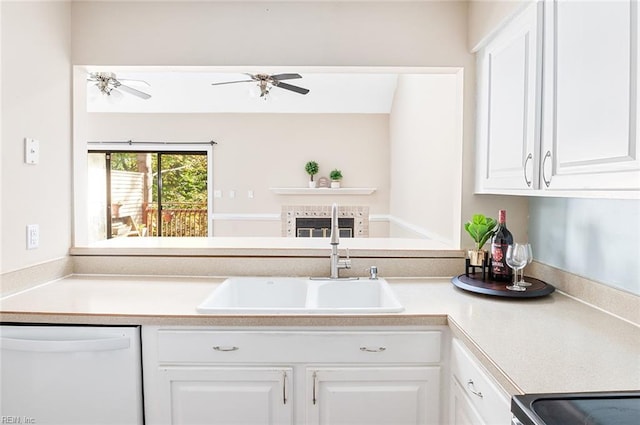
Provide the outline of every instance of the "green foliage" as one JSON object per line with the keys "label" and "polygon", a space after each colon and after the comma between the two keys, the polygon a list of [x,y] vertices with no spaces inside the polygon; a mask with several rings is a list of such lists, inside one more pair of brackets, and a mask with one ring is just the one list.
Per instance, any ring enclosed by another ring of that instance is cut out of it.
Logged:
{"label": "green foliage", "polygon": [[497,221],[493,218],[487,217],[481,214],[474,214],[471,221],[464,224],[464,228],[476,243],[476,249],[480,250],[489,239],[495,234]]}
{"label": "green foliage", "polygon": [[310,180],[313,181],[313,176],[318,173],[319,169],[319,164],[315,161],[310,161],[305,164],[305,170],[310,176]]}
{"label": "green foliage", "polygon": [[[173,202],[206,203],[207,199],[207,156],[200,154],[187,154],[178,153],[174,154],[162,154],[162,193],[163,203],[168,202]],[[157,157],[155,154],[152,158],[152,168],[154,176],[153,185],[153,199],[157,202]]]}
{"label": "green foliage", "polygon": [[137,158],[138,154],[129,152],[120,152],[116,153],[111,153],[111,169],[114,170],[126,171],[133,172],[137,172],[138,170]]}
{"label": "green foliage", "polygon": [[[175,153],[163,153],[161,161],[162,171],[161,169],[163,203],[169,202],[202,203],[207,204],[207,154]],[[117,152],[111,155],[111,169],[132,172],[143,172],[138,166],[138,158],[147,155],[151,155],[152,187],[152,196],[153,202],[157,202],[158,170],[158,153]]]}
{"label": "green foliage", "polygon": [[342,179],[343,177],[341,170],[337,169],[333,169],[330,173],[329,176],[331,180],[338,181]]}

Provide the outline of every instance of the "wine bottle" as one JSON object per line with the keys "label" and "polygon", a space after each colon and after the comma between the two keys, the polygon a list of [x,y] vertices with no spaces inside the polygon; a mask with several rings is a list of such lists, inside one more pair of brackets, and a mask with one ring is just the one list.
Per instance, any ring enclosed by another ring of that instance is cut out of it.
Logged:
{"label": "wine bottle", "polygon": [[507,228],[506,223],[506,210],[499,210],[498,217],[498,227],[495,234],[492,239],[491,246],[491,276],[493,280],[504,281],[511,281],[512,277],[512,269],[506,264],[506,254],[508,246],[513,244],[513,237],[511,233]]}

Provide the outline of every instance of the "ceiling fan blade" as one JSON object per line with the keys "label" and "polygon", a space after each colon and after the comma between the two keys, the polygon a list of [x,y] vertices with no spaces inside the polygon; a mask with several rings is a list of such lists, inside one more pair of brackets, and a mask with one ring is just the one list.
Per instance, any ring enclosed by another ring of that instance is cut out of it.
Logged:
{"label": "ceiling fan blade", "polygon": [[238,83],[248,82],[252,82],[255,80],[237,80],[239,81],[221,82],[216,83],[212,83],[210,84],[214,86],[218,85],[222,85]]}
{"label": "ceiling fan blade", "polygon": [[304,88],[285,83],[281,82],[276,82],[278,83],[274,86],[277,87],[295,92],[301,94],[305,95],[309,93],[309,89]]}
{"label": "ceiling fan blade", "polygon": [[303,77],[299,74],[295,73],[284,73],[286,74],[281,74],[271,75],[270,78],[280,81],[285,80],[302,78]]}
{"label": "ceiling fan blade", "polygon": [[124,81],[131,83],[131,82],[136,83],[141,83],[149,87],[151,86],[149,83],[143,80],[135,79],[119,79],[121,78],[117,79],[121,82],[126,82]]}
{"label": "ceiling fan blade", "polygon": [[120,84],[116,87],[119,89],[130,94],[146,100],[147,99],[151,98],[151,95],[148,94],[133,88],[129,87],[125,85]]}

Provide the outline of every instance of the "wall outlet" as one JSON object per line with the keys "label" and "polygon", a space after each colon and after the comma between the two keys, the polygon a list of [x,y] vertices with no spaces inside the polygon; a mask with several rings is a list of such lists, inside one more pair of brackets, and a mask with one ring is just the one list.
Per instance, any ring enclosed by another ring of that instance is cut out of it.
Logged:
{"label": "wall outlet", "polygon": [[32,224],[27,226],[27,249],[35,249],[39,247],[39,224]]}

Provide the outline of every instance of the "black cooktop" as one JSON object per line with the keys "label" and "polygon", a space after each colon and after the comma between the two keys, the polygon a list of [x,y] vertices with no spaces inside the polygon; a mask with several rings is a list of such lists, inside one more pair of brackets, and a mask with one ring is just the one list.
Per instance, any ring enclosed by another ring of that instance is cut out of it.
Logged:
{"label": "black cooktop", "polygon": [[517,395],[512,397],[511,408],[513,415],[524,425],[640,425],[640,391],[577,393],[565,394],[561,393],[551,394],[537,394]]}

